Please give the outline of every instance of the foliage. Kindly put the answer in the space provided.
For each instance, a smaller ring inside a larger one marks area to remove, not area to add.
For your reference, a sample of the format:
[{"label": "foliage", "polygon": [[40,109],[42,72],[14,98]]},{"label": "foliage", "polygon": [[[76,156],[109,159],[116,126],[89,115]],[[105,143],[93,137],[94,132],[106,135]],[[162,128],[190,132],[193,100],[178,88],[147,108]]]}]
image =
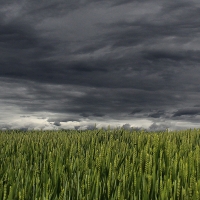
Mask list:
[{"label": "foliage", "polygon": [[144,200],[169,199],[178,200],[199,199],[200,183],[200,130],[197,129],[173,132],[146,132],[142,131],[138,132],[125,130],[97,130],[79,131],[75,130],[49,131],[31,131],[27,132],[13,131],[0,131],[0,199],[5,200],[28,200],[32,199],[36,200],[59,200],[63,199],[80,200],[118,200],[132,200]]}]

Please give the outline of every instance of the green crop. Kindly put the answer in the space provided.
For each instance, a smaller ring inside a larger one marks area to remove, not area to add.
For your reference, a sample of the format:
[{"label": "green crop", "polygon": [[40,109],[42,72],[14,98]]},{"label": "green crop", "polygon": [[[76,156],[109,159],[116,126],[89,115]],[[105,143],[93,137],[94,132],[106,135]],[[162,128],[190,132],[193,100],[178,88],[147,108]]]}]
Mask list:
[{"label": "green crop", "polygon": [[137,200],[195,200],[200,199],[200,129],[171,132],[139,132],[120,129],[112,130],[75,131],[70,130],[64,131],[31,131],[27,132],[13,131],[0,131],[0,200],[7,200],[68,200]]}]

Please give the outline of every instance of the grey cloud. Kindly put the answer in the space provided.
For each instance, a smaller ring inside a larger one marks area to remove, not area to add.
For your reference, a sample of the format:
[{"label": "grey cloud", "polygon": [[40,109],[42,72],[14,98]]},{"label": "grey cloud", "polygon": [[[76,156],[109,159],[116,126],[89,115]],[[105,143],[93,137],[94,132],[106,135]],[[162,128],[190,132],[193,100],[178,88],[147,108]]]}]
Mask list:
[{"label": "grey cloud", "polygon": [[[36,57],[32,55],[31,60],[35,59],[36,61],[26,63],[26,69],[22,70],[17,63],[11,65],[15,65],[16,70],[11,70],[8,68],[4,73],[3,71],[4,76],[7,76],[30,79],[37,81],[41,81],[58,83],[65,84],[78,84],[93,85],[97,87],[118,87],[119,85],[123,87],[130,87],[130,85],[136,87],[141,84],[134,84],[131,76],[128,82],[123,80],[128,78],[124,76],[128,73],[125,68],[124,74],[118,73],[116,72],[115,78],[112,78],[112,82],[109,80],[112,75],[112,72],[118,70],[123,70],[124,59],[130,67],[133,63],[132,70],[136,70],[140,71],[146,68],[146,69],[150,68],[148,61],[157,58],[163,58],[171,56],[171,58],[177,58],[173,55],[159,54],[150,51],[146,53],[146,59],[143,60],[143,58],[140,53],[136,53],[137,56],[130,55],[130,58],[125,57],[125,56],[120,59],[113,59],[114,55],[107,59],[102,60],[102,58],[90,59],[85,61],[75,62],[67,62],[64,64],[57,61],[41,61],[41,58],[38,62]],[[131,44],[131,38],[136,39],[140,43],[144,41],[144,38],[150,38],[140,33],[146,31],[141,30],[141,32],[139,30],[138,36],[142,38],[139,40],[132,32],[128,33],[130,36],[130,41],[127,36],[120,35],[115,39],[115,34],[112,33],[109,38],[108,41],[118,42],[118,40],[126,38],[128,40],[126,44]],[[49,41],[45,41],[47,48],[53,54],[53,44]],[[42,57],[48,56],[44,52],[40,52],[41,46],[36,46],[36,52],[39,52]],[[162,86],[166,85],[165,83],[159,84],[156,83],[152,85],[152,89],[161,85]],[[144,64],[142,69],[137,66]],[[39,44],[42,39],[37,38]],[[154,67],[156,71],[159,68],[155,66]],[[96,78],[95,80],[91,79],[91,76]],[[116,78],[121,75],[120,79]],[[180,57],[180,59],[184,57],[184,55]],[[164,70],[159,69],[164,73]],[[104,79],[103,82],[99,79]],[[126,43],[122,41],[123,45]],[[125,29],[124,33],[127,33]],[[153,33],[152,36],[156,36]],[[61,67],[57,67],[58,64]],[[40,74],[42,74],[42,80]],[[48,45],[51,47],[49,49]],[[104,38],[101,39],[104,41]],[[141,86],[144,87],[144,84]],[[125,22],[122,24],[126,24]],[[55,71],[55,67],[57,70]],[[148,85],[148,89],[150,89]],[[118,32],[115,33],[118,34]],[[152,71],[152,65],[151,68]]]},{"label": "grey cloud", "polygon": [[196,104],[198,105],[194,105],[194,107],[200,107],[200,104]]},{"label": "grey cloud", "polygon": [[97,117],[102,117],[106,115],[99,113],[93,113],[94,114],[91,116]]},{"label": "grey cloud", "polygon": [[86,117],[101,117],[105,116],[105,115],[99,112],[97,113],[92,113],[92,109],[91,112],[87,112],[87,110],[85,113],[81,113],[80,116],[88,118]]},{"label": "grey cloud", "polygon": [[151,131],[166,131],[166,129],[170,128],[170,125],[169,125],[165,123],[157,124],[158,123],[153,123],[149,128],[148,130]]},{"label": "grey cloud", "polygon": [[85,113],[81,113],[80,116],[85,117],[86,117],[86,118],[90,116],[90,115]]},{"label": "grey cloud", "polygon": [[79,63],[75,63],[67,69],[69,69],[69,70],[81,73],[84,72],[82,73],[87,72],[85,73],[92,72],[107,72],[108,70],[104,67],[103,67],[97,63],[96,62],[96,66],[95,63],[87,63],[81,62]]},{"label": "grey cloud", "polygon": [[167,59],[172,60],[178,61],[179,60],[183,60],[184,58],[184,56],[179,54],[176,52],[171,52],[165,51],[167,52],[157,51],[152,51],[144,53],[143,57],[146,59],[151,60]]},{"label": "grey cloud", "polygon": [[[127,124],[123,124],[122,126],[117,127],[117,129],[122,129],[132,131],[138,131],[142,130],[142,127],[137,127],[129,125],[131,124],[125,123]],[[143,130],[144,130],[144,129],[143,128]]]},{"label": "grey cloud", "polygon": [[[31,62],[32,60],[33,62],[33,58],[42,58],[42,56],[47,56],[50,52],[54,50],[54,43],[51,41],[47,39],[41,38],[38,32],[27,22],[22,22],[18,20],[14,20],[10,22],[4,22],[1,18],[0,23],[0,35],[1,49],[4,49],[5,53],[4,51],[2,58],[11,57],[13,58],[15,62],[21,60],[21,62],[24,58],[24,62],[20,63],[22,64],[30,63],[28,61],[32,58]],[[20,55],[25,55],[29,57],[25,58],[27,57],[20,57]],[[10,61],[9,59],[5,61]]]},{"label": "grey cloud", "polygon": [[[1,93],[1,99],[7,101],[7,99],[12,98],[15,103],[25,112],[31,113],[32,112],[50,112],[64,114],[68,114],[71,116],[61,117],[57,116],[48,118],[48,122],[56,122],[79,121],[81,117],[92,119],[99,119],[104,120],[108,117],[112,117],[116,119],[122,119],[119,114],[124,113],[140,114],[140,117],[145,117],[145,113],[150,109],[156,109],[157,106],[162,107],[166,109],[174,104],[178,104],[181,98],[176,98],[176,92],[158,91],[150,91],[127,88],[116,88],[112,89],[106,88],[95,88],[60,85],[56,85],[40,84],[24,82],[24,85],[13,85],[13,91],[7,94],[5,93]],[[19,88],[23,88],[23,90],[19,90]]]},{"label": "grey cloud", "polygon": [[144,2],[144,0],[139,1],[141,0],[133,0],[135,1],[131,0],[115,0],[114,2],[113,0],[113,5],[116,6],[120,6],[121,5],[130,3],[135,2]]},{"label": "grey cloud", "polygon": [[164,111],[159,111],[152,113],[147,116],[154,118],[159,118],[164,115]]},{"label": "grey cloud", "polygon": [[[45,17],[55,17],[64,15],[84,5],[83,1],[79,0],[67,0],[69,1],[59,0],[55,1],[51,0],[42,1],[42,2],[37,0],[35,1],[28,0],[25,4],[21,1],[21,3],[19,0],[20,5],[22,5],[24,10],[22,17],[23,16],[29,18],[29,16],[35,17],[34,18],[34,20],[38,20],[37,21],[42,19]],[[12,3],[15,3],[17,1],[12,1]]]},{"label": "grey cloud", "polygon": [[17,21],[18,22],[11,22],[7,24],[7,23],[0,21],[0,39],[2,46],[2,47],[6,47],[18,49],[22,49],[31,48],[31,46],[35,46],[38,42],[37,39],[28,24],[26,25],[23,24]]},{"label": "grey cloud", "polygon": [[91,124],[92,125],[87,125],[87,128],[85,129],[90,130],[96,130],[97,129],[96,126]]},{"label": "grey cloud", "polygon": [[[198,80],[200,56],[199,41],[200,26],[198,1],[178,1],[174,2],[164,1],[150,1],[152,2],[122,0],[112,1],[71,0],[67,1],[62,0],[54,1],[49,1],[0,1],[0,40],[1,44],[0,71],[0,103],[1,107],[12,105],[24,112],[21,118],[40,112],[54,113],[53,117],[48,117],[48,113],[43,117],[60,129],[62,122],[74,121],[79,122],[84,118],[101,121],[111,119],[122,120],[125,116],[130,119],[141,118],[154,120],[156,124],[152,125],[151,129],[157,129],[165,126],[159,125],[157,121],[163,119],[174,120],[197,121],[194,115],[199,115],[199,110],[197,106],[199,101],[199,93]],[[185,107],[194,107],[191,109],[182,109]],[[130,10],[130,5],[137,9]],[[130,124],[123,126],[130,128]],[[83,125],[87,128],[91,126]]]},{"label": "grey cloud", "polygon": [[200,109],[195,109],[197,108],[193,109],[195,108],[188,108],[186,109],[182,109],[177,111],[172,115],[175,117],[181,116],[184,115],[199,115],[200,113]]},{"label": "grey cloud", "polygon": [[126,130],[130,130],[131,128],[130,124],[125,124],[121,127]]},{"label": "grey cloud", "polygon": [[54,122],[53,125],[57,126],[61,126],[60,122]]},{"label": "grey cloud", "polygon": [[136,108],[132,110],[130,114],[134,114],[139,113],[144,109],[138,108]]},{"label": "grey cloud", "polygon": [[103,41],[98,41],[98,40],[94,42],[93,40],[91,43],[87,44],[82,44],[84,45],[80,47],[76,50],[72,51],[73,54],[81,54],[94,53],[96,51],[101,49],[107,45],[107,43]]},{"label": "grey cloud", "polygon": [[199,58],[200,52],[199,50],[191,51],[193,50],[182,51],[184,50],[181,50],[177,51],[170,51],[172,52],[166,51],[153,51],[143,52],[143,58],[148,60],[155,61],[164,60],[168,61],[167,60],[175,62],[185,61],[186,62],[194,61],[192,62],[199,62]]},{"label": "grey cloud", "polygon": [[12,126],[8,124],[0,124],[0,130],[8,130],[12,128]]},{"label": "grey cloud", "polygon": [[81,127],[79,126],[74,126],[74,129],[77,130]]},{"label": "grey cloud", "polygon": [[[45,41],[38,37],[36,32],[27,24],[22,24],[18,22],[13,22],[6,24],[0,23],[0,40],[2,44],[0,48],[3,53],[0,59],[0,62],[3,67],[0,70],[0,76],[3,77],[22,78],[30,80],[36,78],[33,76],[40,76],[38,71],[36,71],[38,62],[36,64],[34,60],[40,59],[40,61],[42,57],[48,56],[50,52],[52,52],[54,48],[52,44]],[[43,62],[43,66],[38,70],[42,70],[45,68],[45,64],[47,65],[50,63],[48,62],[41,61],[39,67]]]}]

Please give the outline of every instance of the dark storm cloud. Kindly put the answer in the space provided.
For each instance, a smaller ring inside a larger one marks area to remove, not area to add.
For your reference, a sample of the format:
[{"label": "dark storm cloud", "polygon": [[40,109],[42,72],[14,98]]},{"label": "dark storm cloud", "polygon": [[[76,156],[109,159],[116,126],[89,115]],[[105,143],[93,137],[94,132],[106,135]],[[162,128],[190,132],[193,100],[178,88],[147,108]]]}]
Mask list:
[{"label": "dark storm cloud", "polygon": [[0,47],[2,54],[1,53],[0,63],[2,67],[0,69],[0,77],[7,77],[27,79],[28,80],[35,79],[34,75],[41,78],[39,71],[36,71],[37,67],[35,64],[43,65],[41,69],[45,69],[45,65],[49,67],[49,62],[39,61],[36,62],[35,60],[40,60],[44,57],[49,55],[54,48],[50,41],[48,44],[44,39],[39,38],[33,28],[28,25],[17,21],[18,22],[3,23],[5,22],[0,21],[0,37],[1,47]]},{"label": "dark storm cloud", "polygon": [[[24,85],[17,85],[13,88],[17,88],[1,95],[1,100],[5,100],[5,102],[8,102],[8,99],[12,99],[11,103],[15,102],[22,109],[28,113],[41,111],[66,114],[70,113],[70,116],[60,117],[58,116],[49,118],[48,121],[53,122],[57,121],[61,122],[76,121],[80,121],[80,118],[84,117],[92,119],[93,118],[98,118],[98,119],[107,117],[107,114],[112,115],[116,119],[124,118],[117,115],[120,113],[130,113],[130,110],[137,114],[138,113],[142,115],[144,111],[157,106],[166,106],[171,105],[176,101],[176,97],[171,97],[173,95],[171,93],[161,92],[148,92],[144,90],[128,89],[117,89],[101,88],[103,89],[95,88],[91,89],[91,88],[72,86],[68,87],[61,85],[49,85],[37,84],[33,83],[30,85],[26,82],[24,82]],[[170,96],[173,102],[168,102]],[[6,87],[10,88],[10,84]],[[142,107],[142,109],[137,109]]]},{"label": "dark storm cloud", "polygon": [[132,110],[130,114],[134,114],[139,113],[143,110],[140,108],[136,108]]},{"label": "dark storm cloud", "polygon": [[155,51],[156,52],[150,51],[152,52],[144,52],[143,55],[144,58],[150,60],[159,60],[163,59],[164,60],[168,59],[169,60],[176,61],[183,60],[185,57],[182,55],[180,55],[182,54],[177,52],[173,53],[175,52],[171,52]]},{"label": "dark storm cloud", "polygon": [[[46,121],[58,126],[62,126],[62,122],[81,122],[82,118],[96,119],[101,120],[111,118],[121,120],[125,115],[129,117],[148,118],[152,120],[169,119],[198,120],[186,117],[200,114],[198,108],[184,109],[180,106],[193,107],[198,104],[199,98],[198,92],[200,52],[199,45],[200,20],[199,16],[200,8],[198,1],[153,1],[149,2],[143,1],[118,0],[108,1],[92,0],[24,1],[0,1],[0,77],[5,85],[1,85],[0,105],[14,104],[27,113],[20,114],[21,118],[29,117],[31,112],[51,112],[58,116],[49,117]],[[154,123],[150,129],[156,129],[165,126]],[[129,127],[130,123],[123,127]],[[80,125],[74,125],[78,129]]]},{"label": "dark storm cloud", "polygon": [[141,2],[145,0],[143,0],[139,1],[141,0],[133,0],[135,1],[131,0],[114,0],[116,1],[112,1],[114,2],[113,5],[116,6],[117,6],[129,3],[134,2]]},{"label": "dark storm cloud", "polygon": [[0,35],[1,47],[7,48],[22,49],[31,48],[32,45],[36,46],[38,42],[37,39],[31,29],[32,28],[27,25],[24,25],[19,22],[15,22],[7,24],[3,23],[5,22],[0,21]]},{"label": "dark storm cloud", "polygon": [[[9,24],[8,27],[13,31],[11,32],[25,39],[11,37],[10,41],[17,41],[16,46],[25,48],[26,51],[30,50],[31,54],[22,51],[26,58],[21,58],[20,53],[18,59],[14,57],[13,62],[9,62],[9,66],[15,66],[15,69],[8,67],[2,71],[2,75],[7,76],[30,79],[38,81],[50,82],[68,84],[75,84],[80,85],[84,84],[89,86],[93,85],[96,87],[139,87],[136,79],[128,78],[125,76],[130,72],[126,69],[129,67],[133,71],[141,71],[145,69],[151,73],[153,67],[158,72],[158,65],[161,59],[166,60],[166,59],[178,61],[185,59],[186,55],[188,56],[188,50],[185,54],[176,52],[171,53],[167,50],[163,51],[157,51],[153,50],[137,52],[130,52],[130,55],[124,55],[120,58],[116,59],[113,52],[108,58],[89,58],[84,60],[60,63],[62,62],[55,60],[48,61],[44,58],[50,56],[56,53],[56,42],[46,39],[45,41],[40,37],[40,33],[36,32],[32,27],[28,27],[28,23],[21,27],[17,25]],[[74,55],[79,56],[78,52],[83,54],[100,49],[107,44],[112,44],[114,49],[118,47],[117,43],[123,44],[121,46],[142,44],[146,41],[150,41],[151,37],[155,39],[160,35],[171,35],[166,32],[172,29],[166,28],[161,28],[159,34],[159,29],[151,26],[153,25],[149,22],[139,20],[133,23],[124,22],[116,23],[117,30],[113,29],[111,32],[109,37],[107,38],[102,35],[101,42],[95,43],[93,43],[93,47],[89,47],[89,49],[83,45],[82,50],[78,50]],[[159,86],[156,82],[151,86],[153,91],[158,86],[163,87],[166,83],[160,83]],[[191,52],[190,55],[198,59],[199,52]],[[151,66],[148,62],[154,60],[154,66]],[[166,69],[159,69],[160,73],[164,73]],[[120,73],[115,73],[113,78],[113,72],[117,70]],[[54,4],[50,9],[57,8]],[[95,80],[90,78],[91,76],[96,78]],[[146,87],[143,83],[141,88]],[[58,2],[57,4],[63,4],[63,2]],[[126,30],[132,27],[134,28],[130,30]],[[47,9],[44,5],[43,10]],[[112,76],[112,82],[109,80]],[[105,81],[101,81],[102,77]],[[127,81],[123,81],[126,79],[130,79]],[[143,67],[138,67],[143,64]],[[6,28],[3,26],[2,30]],[[153,82],[155,80],[148,80]],[[138,81],[141,81],[140,77]]]},{"label": "dark storm cloud", "polygon": [[92,116],[97,117],[102,117],[106,115],[99,113],[91,113],[93,112],[89,113],[90,112],[86,113],[88,112],[84,113],[81,113],[80,116],[84,117],[88,117]]},{"label": "dark storm cloud", "polygon": [[200,109],[194,108],[186,108],[188,109],[183,109],[179,110],[176,112],[175,112],[173,116],[176,117],[184,115],[200,115]]},{"label": "dark storm cloud", "polygon": [[56,126],[61,126],[60,122],[54,122],[53,124]]},{"label": "dark storm cloud", "polygon": [[164,115],[165,111],[159,111],[152,113],[147,116],[154,118],[159,118]]},{"label": "dark storm cloud", "polygon": [[144,50],[142,57],[145,59],[152,61],[158,61],[162,60],[163,62],[167,61],[176,62],[194,62],[199,62],[200,60],[199,55],[200,57],[200,51],[198,50],[190,50],[184,51],[181,50],[177,51],[173,51],[169,52],[165,51],[157,51],[145,52]]}]

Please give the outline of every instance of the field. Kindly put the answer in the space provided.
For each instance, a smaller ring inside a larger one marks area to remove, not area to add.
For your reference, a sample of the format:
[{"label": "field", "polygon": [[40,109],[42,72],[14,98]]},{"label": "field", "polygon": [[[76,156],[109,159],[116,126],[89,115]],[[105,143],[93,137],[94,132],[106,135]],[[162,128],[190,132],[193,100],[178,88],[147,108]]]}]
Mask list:
[{"label": "field", "polygon": [[62,131],[31,131],[27,132],[13,131],[0,131],[0,199],[5,200],[57,200],[61,199],[82,200],[132,200],[154,200],[158,199],[163,200],[190,200],[200,200],[200,130],[198,129],[173,132],[143,132],[122,130],[108,130],[78,131],[74,130]]}]

